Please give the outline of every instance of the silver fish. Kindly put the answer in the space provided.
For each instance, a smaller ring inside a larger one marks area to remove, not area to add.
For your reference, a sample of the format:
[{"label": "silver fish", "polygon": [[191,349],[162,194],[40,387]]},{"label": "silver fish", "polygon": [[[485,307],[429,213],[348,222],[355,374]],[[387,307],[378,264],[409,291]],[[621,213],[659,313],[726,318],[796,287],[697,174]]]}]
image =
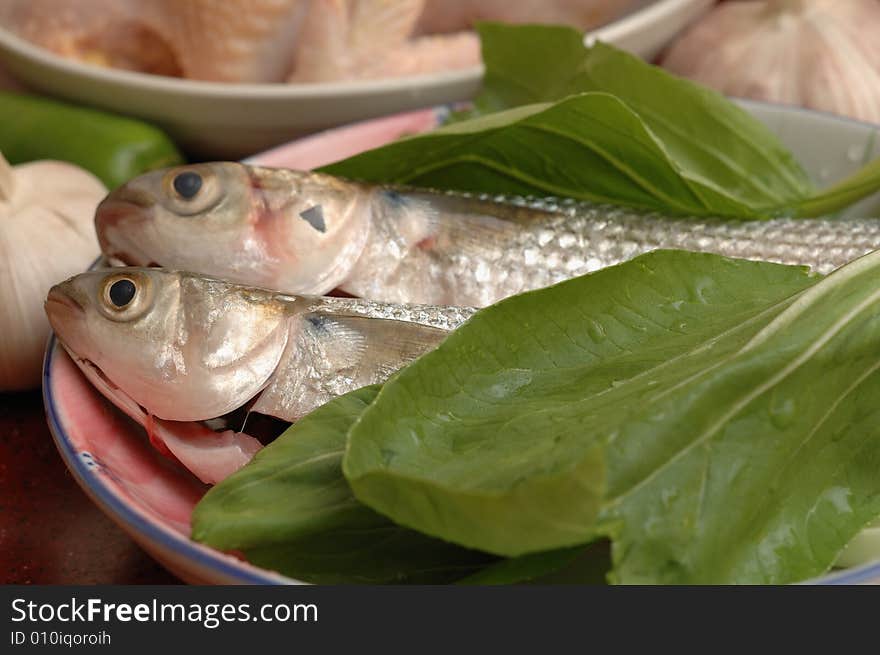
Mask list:
[{"label": "silver fish", "polygon": [[356,183],[317,173],[251,167],[235,163],[209,163],[148,173],[112,192],[96,210],[96,228],[104,254],[127,264],[180,268],[292,293],[325,294],[336,288],[351,295],[385,301],[484,306],[516,293],[545,286],[621,262],[656,248],[677,248],[780,263],[806,265],[824,274],[880,246],[880,220],[795,220],[741,221],[671,218],[613,207],[550,199],[537,200],[432,192]]},{"label": "silver fish", "polygon": [[113,402],[147,428],[153,441],[159,441],[205,482],[216,482],[247,462],[260,445],[250,436],[229,430],[204,443],[206,448],[223,451],[224,456],[206,462],[206,453],[193,450],[193,437],[213,434],[208,428],[179,423],[211,420],[242,408],[292,422],[334,397],[363,386],[383,381],[405,364],[439,344],[446,335],[474,312],[460,307],[406,306],[349,298],[298,297],[162,269],[119,268],[80,274],[50,289],[45,311],[60,341],[94,385]]}]

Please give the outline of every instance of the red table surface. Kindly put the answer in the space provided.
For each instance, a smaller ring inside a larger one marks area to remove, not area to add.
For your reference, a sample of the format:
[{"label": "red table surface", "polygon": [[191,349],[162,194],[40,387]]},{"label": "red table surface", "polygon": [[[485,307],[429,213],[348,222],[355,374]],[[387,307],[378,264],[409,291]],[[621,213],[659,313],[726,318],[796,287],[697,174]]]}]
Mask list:
[{"label": "red table surface", "polygon": [[55,446],[45,420],[41,395],[38,391],[25,393],[0,393],[0,570],[4,584],[175,584],[180,582],[159,566],[89,500],[66,468]]}]

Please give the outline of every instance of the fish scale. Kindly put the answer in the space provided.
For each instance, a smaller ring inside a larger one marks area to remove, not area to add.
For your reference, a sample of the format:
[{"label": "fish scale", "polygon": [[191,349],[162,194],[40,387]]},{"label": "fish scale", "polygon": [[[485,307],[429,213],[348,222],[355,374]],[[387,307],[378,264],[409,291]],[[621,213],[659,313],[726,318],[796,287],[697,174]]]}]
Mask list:
[{"label": "fish scale", "polygon": [[476,308],[453,306],[425,305],[403,305],[357,298],[345,298],[323,297],[314,300],[314,310],[336,314],[408,322],[449,331],[456,329],[476,312]]},{"label": "fish scale", "polygon": [[[407,209],[374,213],[373,221],[403,222],[420,215],[431,223],[437,245],[426,253],[400,252],[399,243],[387,248],[380,242],[367,245],[366,260],[341,287],[354,293],[399,302],[428,302],[485,306],[512,294],[542,287],[611,266],[656,249],[684,249],[741,258],[807,266],[823,275],[880,246],[880,221],[873,219],[782,219],[740,221],[718,218],[672,218],[610,206],[553,198],[543,199],[436,192],[440,211],[431,216],[435,203],[430,200],[430,192],[418,192],[410,196],[397,190],[394,203]],[[469,225],[486,217],[502,220],[515,228],[499,227],[491,236],[474,242],[468,234]],[[382,279],[381,271],[388,268],[387,262],[393,262],[397,285]]]}]

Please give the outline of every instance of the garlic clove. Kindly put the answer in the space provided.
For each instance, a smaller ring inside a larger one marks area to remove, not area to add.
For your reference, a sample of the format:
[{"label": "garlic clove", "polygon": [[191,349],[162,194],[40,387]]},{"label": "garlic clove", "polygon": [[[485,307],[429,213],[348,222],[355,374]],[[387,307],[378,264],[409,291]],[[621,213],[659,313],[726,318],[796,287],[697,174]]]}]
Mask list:
[{"label": "garlic clove", "polygon": [[99,249],[93,226],[93,216],[98,203],[107,194],[104,185],[91,174],[71,164],[53,161],[41,161],[10,167],[0,153],[0,307],[0,391],[28,389],[39,386],[42,356],[50,329],[42,307],[49,289],[54,284],[85,269],[98,255]]},{"label": "garlic clove", "polygon": [[671,47],[663,58],[662,65],[672,72],[714,88],[728,95],[802,106],[849,116],[867,121],[880,122],[880,16],[880,2],[873,0],[752,0],[723,2],[687,30]]}]

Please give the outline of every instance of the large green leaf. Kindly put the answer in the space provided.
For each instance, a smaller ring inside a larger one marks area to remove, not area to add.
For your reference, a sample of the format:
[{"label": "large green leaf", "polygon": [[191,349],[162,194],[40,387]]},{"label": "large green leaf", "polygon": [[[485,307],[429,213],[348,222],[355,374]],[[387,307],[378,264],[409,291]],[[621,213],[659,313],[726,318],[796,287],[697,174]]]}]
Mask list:
[{"label": "large green leaf", "polygon": [[507,300],[481,312],[442,345],[388,382],[351,429],[344,469],[357,497],[400,523],[475,548],[510,555],[561,547],[608,535],[614,540],[615,580],[622,582],[788,582],[826,571],[850,537],[880,513],[880,424],[876,406],[880,336],[880,292],[875,291],[880,254],[864,258],[818,283],[799,269],[684,252],[656,252],[589,276]]},{"label": "large green leaf", "polygon": [[192,538],[220,549],[233,549],[243,552],[252,563],[303,580],[320,583],[449,582],[473,573],[496,559],[400,527],[358,502],[353,496],[340,470],[348,427],[377,393],[376,387],[366,387],[339,398],[313,412],[256,455],[250,464],[211,489],[197,506],[192,517]]},{"label": "large green leaf", "polygon": [[[327,584],[350,583],[448,583],[463,578],[470,584],[507,584],[527,581],[569,565],[584,549],[557,551],[501,560],[488,554],[471,551],[399,526],[355,500],[341,472],[341,462],[348,428],[379,391],[377,387],[367,387],[339,397],[314,411],[259,453],[249,465],[211,489],[197,506],[193,515],[193,538],[221,549],[233,549],[243,552],[251,563],[306,581]],[[603,565],[603,557],[592,557],[587,568],[565,571],[571,581],[595,580],[595,569]]]},{"label": "large green leaf", "polygon": [[876,401],[880,394],[880,292],[876,283],[880,268],[880,253],[874,253],[841,269],[802,293],[745,345],[726,357],[706,358],[700,368],[677,367],[663,389],[648,389],[643,380],[631,380],[623,395],[639,405],[608,442],[609,486],[599,528],[614,538],[614,582],[706,582],[789,583],[826,573],[850,540],[880,513],[880,408]]},{"label": "large green leaf", "polygon": [[430,133],[405,139],[325,168],[331,173],[367,180],[440,188],[515,194],[553,195],[605,203],[615,203],[688,215],[725,214],[745,216],[751,213],[748,205],[702,181],[689,179],[688,175],[649,130],[639,116],[617,98],[605,93],[584,93],[553,104],[529,105],[446,126]]},{"label": "large green leaf", "polygon": [[584,546],[578,546],[534,553],[513,558],[502,559],[458,581],[457,584],[476,585],[495,585],[517,583],[540,584],[585,584],[602,585],[607,584],[607,574],[610,568],[610,550],[606,541],[600,541]]}]

